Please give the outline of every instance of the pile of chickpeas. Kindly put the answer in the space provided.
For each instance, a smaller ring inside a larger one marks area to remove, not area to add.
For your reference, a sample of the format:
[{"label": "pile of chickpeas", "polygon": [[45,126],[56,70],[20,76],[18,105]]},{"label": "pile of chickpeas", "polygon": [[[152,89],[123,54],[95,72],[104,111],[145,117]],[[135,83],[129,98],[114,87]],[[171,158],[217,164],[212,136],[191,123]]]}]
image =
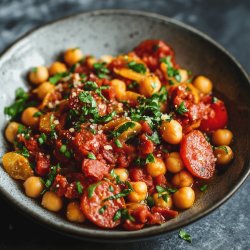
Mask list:
[{"label": "pile of chickpeas", "polygon": [[[155,192],[152,196],[156,206],[168,208],[172,208],[173,205],[179,209],[186,209],[193,206],[195,199],[195,193],[192,187],[194,183],[194,178],[185,168],[179,152],[172,152],[163,160],[155,156],[155,162],[146,163],[146,169],[149,175],[153,177],[164,175],[168,172],[173,174],[171,181],[172,185],[179,189],[166,201]],[[56,87],[48,81],[48,78],[58,73],[66,72],[67,68],[80,61],[83,57],[81,50],[77,48],[67,50],[64,54],[64,60],[66,64],[59,62],[55,62],[48,68],[44,66],[37,67],[29,73],[29,81],[37,87],[32,92],[42,101],[48,93],[52,93]],[[140,85],[140,93],[131,92],[126,90],[126,84],[122,81],[118,79],[111,80],[111,85],[114,89],[119,100],[136,100],[140,96],[150,97],[154,93],[159,91],[161,84],[157,76],[151,75],[142,78],[129,70],[124,69],[117,72],[122,76],[128,76],[138,78]],[[231,131],[227,129],[217,129],[212,135],[212,141],[215,146],[214,153],[218,165],[227,165],[233,158],[233,151],[229,146],[232,141],[233,135]],[[181,142],[183,135],[182,126],[176,119],[169,122],[163,121],[160,128],[161,135],[164,141],[171,144],[176,145]],[[27,196],[35,198],[39,197],[44,189],[44,185],[40,178],[35,176],[30,176],[25,181],[23,185]],[[41,205],[51,211],[55,212],[61,210],[63,206],[62,198],[52,191],[46,191],[42,197]],[[129,202],[136,203],[143,201],[147,198],[148,191],[146,183],[142,181],[130,183],[134,190],[127,197]],[[21,116],[21,121],[25,126],[37,127],[39,123],[39,118],[33,115],[40,111],[35,107],[28,107],[23,112]],[[73,201],[68,204],[67,209],[67,217],[69,221],[76,222],[83,222],[85,218],[77,201]],[[193,86],[202,93],[207,94],[212,91],[212,82],[204,76],[200,76],[194,79]],[[17,135],[19,123],[15,122],[10,122],[5,131],[5,136],[10,143],[13,143]],[[123,168],[116,168],[114,172],[124,183],[129,177],[128,169]],[[180,74],[183,79],[187,79],[188,75],[186,70],[180,69]],[[135,129],[139,132],[141,128],[140,124],[136,123]],[[227,154],[220,146],[224,146],[227,150]],[[130,137],[127,133],[123,138]],[[18,155],[17,157],[21,158],[24,156]],[[152,89],[152,82],[155,84]],[[107,60],[111,59],[107,56]]]}]

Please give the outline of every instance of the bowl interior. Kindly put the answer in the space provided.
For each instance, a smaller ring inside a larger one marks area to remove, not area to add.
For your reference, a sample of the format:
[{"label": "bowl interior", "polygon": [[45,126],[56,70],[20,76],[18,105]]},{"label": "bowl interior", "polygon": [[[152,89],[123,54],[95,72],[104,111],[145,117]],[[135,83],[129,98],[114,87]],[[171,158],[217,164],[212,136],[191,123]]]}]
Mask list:
[{"label": "bowl interior", "polygon": [[[87,54],[98,56],[105,54],[116,55],[130,50],[141,41],[145,39],[162,39],[174,48],[178,64],[190,70],[195,74],[203,74],[207,76],[213,81],[215,91],[224,99],[229,110],[230,118],[229,127],[234,133],[233,149],[235,153],[235,159],[228,169],[220,175],[215,177],[209,184],[209,188],[202,196],[198,198],[193,208],[183,212],[178,218],[172,220],[161,226],[155,226],[134,232],[124,232],[117,230],[101,230],[89,225],[76,225],[66,221],[63,217],[56,215],[45,210],[36,202],[26,197],[20,185],[12,179],[0,167],[0,190],[3,195],[28,215],[58,231],[72,235],[86,238],[113,239],[124,239],[150,236],[169,231],[186,224],[204,215],[220,204],[231,194],[247,175],[249,171],[249,150],[250,101],[249,97],[250,93],[248,80],[235,61],[225,52],[209,39],[179,23],[156,15],[135,12],[121,11],[96,11],[96,12],[77,15],[45,26],[31,33],[19,41],[3,54],[0,60],[0,82],[1,86],[0,99],[0,128],[3,133],[7,120],[3,113],[3,107],[11,103],[14,97],[14,90],[20,86],[27,88],[26,77],[27,71],[32,67],[38,65],[48,65],[57,58],[68,47],[79,47]],[[0,157],[8,148],[2,132],[0,136]]]}]

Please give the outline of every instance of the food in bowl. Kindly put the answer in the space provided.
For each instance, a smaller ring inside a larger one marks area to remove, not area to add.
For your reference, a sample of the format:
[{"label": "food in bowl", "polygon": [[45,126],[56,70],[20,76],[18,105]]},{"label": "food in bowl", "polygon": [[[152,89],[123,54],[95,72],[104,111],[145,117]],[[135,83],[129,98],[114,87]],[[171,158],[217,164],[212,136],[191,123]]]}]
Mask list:
[{"label": "food in bowl", "polygon": [[205,191],[207,186],[206,182],[216,174],[217,168],[222,168],[233,160],[233,152],[230,147],[233,137],[232,132],[227,128],[228,114],[224,103],[212,94],[213,85],[210,79],[204,76],[193,77],[191,72],[182,68],[176,63],[173,49],[161,40],[147,40],[142,42],[130,52],[116,57],[105,55],[98,59],[89,55],[84,55],[79,48],[68,49],[64,54],[64,60],[55,62],[48,67],[42,66],[34,67],[29,73],[28,78],[33,88],[26,93],[21,87],[16,90],[16,101],[5,109],[5,113],[12,118],[5,130],[5,138],[13,145],[14,151],[6,153],[2,158],[3,167],[12,178],[24,181],[23,186],[27,196],[38,199],[43,207],[54,212],[65,211],[65,215],[69,221],[77,223],[91,222],[101,228],[114,228],[120,226],[126,230],[138,230],[146,226],[164,223],[177,216],[180,212],[193,206],[197,192]]}]

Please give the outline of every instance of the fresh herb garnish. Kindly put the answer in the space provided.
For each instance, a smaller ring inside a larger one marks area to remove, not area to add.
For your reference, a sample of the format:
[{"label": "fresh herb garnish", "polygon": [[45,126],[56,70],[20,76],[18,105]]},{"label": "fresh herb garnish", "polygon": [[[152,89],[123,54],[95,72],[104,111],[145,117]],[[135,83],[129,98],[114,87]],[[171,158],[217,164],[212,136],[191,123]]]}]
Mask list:
[{"label": "fresh herb garnish", "polygon": [[150,163],[156,162],[155,161],[155,159],[153,154],[151,153],[149,154],[148,154],[145,160],[145,164]]},{"label": "fresh herb garnish", "polygon": [[63,78],[69,76],[69,72],[65,72],[61,73],[58,73],[53,76],[49,78],[49,82],[54,85],[55,85]]},{"label": "fresh herb garnish", "polygon": [[26,158],[29,158],[30,155],[28,149],[24,146],[23,146],[17,151],[16,152],[20,154]]},{"label": "fresh herb garnish", "polygon": [[45,143],[47,138],[46,134],[42,133],[41,134],[38,138],[38,141],[40,145],[44,144]]},{"label": "fresh herb garnish", "polygon": [[116,145],[118,148],[122,148],[122,144],[119,139],[115,139],[115,141],[114,141]]},{"label": "fresh herb garnish", "polygon": [[91,152],[89,152],[87,156],[88,159],[96,160],[96,156]]},{"label": "fresh herb garnish", "polygon": [[225,146],[216,146],[218,147],[214,147],[214,149],[220,149],[223,150],[227,155],[229,153],[227,147]]},{"label": "fresh herb garnish", "polygon": [[40,117],[42,114],[42,112],[38,111],[35,113],[34,113],[33,117]]},{"label": "fresh herb garnish", "polygon": [[214,97],[212,99],[212,103],[217,103],[218,102],[218,98]]},{"label": "fresh herb garnish", "polygon": [[51,187],[57,174],[59,169],[60,169],[60,165],[58,163],[56,166],[52,166],[50,167],[50,171],[45,180],[43,180],[45,188],[43,192],[41,193],[43,193]]},{"label": "fresh herb garnish", "polygon": [[121,135],[122,133],[126,131],[130,128],[131,128],[135,127],[135,123],[133,122],[127,122],[125,123],[120,126],[112,133],[113,137],[117,137]]},{"label": "fresh herb garnish", "polygon": [[184,240],[189,242],[190,244],[192,241],[191,235],[186,232],[185,230],[181,229],[179,232],[179,237]]},{"label": "fresh herb garnish", "polygon": [[180,105],[177,107],[176,112],[181,115],[182,115],[189,111],[186,107],[184,101],[182,101]]},{"label": "fresh herb garnish", "polygon": [[81,194],[83,193],[83,187],[80,181],[77,181],[76,184],[76,188],[78,193]]},{"label": "fresh herb garnish", "polygon": [[160,139],[158,134],[155,130],[152,135],[147,135],[147,138],[153,142],[155,144],[160,144]]},{"label": "fresh herb garnish", "polygon": [[135,221],[134,217],[130,215],[127,209],[121,208],[122,209],[118,209],[113,218],[113,221],[116,221],[120,219],[125,220]]},{"label": "fresh herb garnish", "polygon": [[23,110],[27,108],[31,104],[27,102],[28,98],[29,98],[29,94],[25,92],[22,88],[17,88],[15,92],[15,102],[9,106],[4,108],[4,114],[5,114],[11,117],[11,118],[15,118],[16,117],[23,112]]},{"label": "fresh herb garnish", "polygon": [[108,206],[106,205],[102,206],[99,210],[99,214],[103,214],[105,210],[106,210]]},{"label": "fresh herb garnish", "polygon": [[103,200],[104,202],[108,200],[112,200],[119,199],[119,198],[128,196],[132,191],[131,189],[126,189],[122,190],[120,193],[113,195],[112,195],[108,197]]},{"label": "fresh herb garnish", "polygon": [[200,187],[200,191],[205,192],[203,191],[207,190],[208,185],[206,184],[205,184]]},{"label": "fresh herb garnish", "polygon": [[66,157],[69,158],[71,157],[71,152],[67,149],[67,145],[63,144],[62,144],[59,151]]},{"label": "fresh herb garnish", "polygon": [[114,192],[114,188],[111,184],[108,189],[109,189],[110,192]]},{"label": "fresh herb garnish", "polygon": [[169,194],[174,193],[178,190],[176,189],[167,187],[165,188],[161,186],[157,185],[156,184],[156,189],[158,193],[158,197],[163,199],[166,203],[168,201],[169,195]]},{"label": "fresh herb garnish", "polygon": [[96,188],[101,182],[96,182],[98,183],[95,183],[89,186],[87,190],[88,194],[88,198],[91,198],[93,195]]},{"label": "fresh herb garnish", "polygon": [[153,197],[149,195],[147,198],[146,203],[147,201],[147,204],[150,208],[154,206],[155,204]]},{"label": "fresh herb garnish", "polygon": [[93,65],[95,72],[99,78],[104,79],[102,78],[107,78],[107,73],[108,75],[109,71],[106,67],[106,63],[104,62],[96,62],[98,63],[94,63]]},{"label": "fresh herb garnish", "polygon": [[172,63],[171,60],[171,56],[166,56],[168,57],[161,58],[160,61],[161,62],[165,63],[167,66],[167,73],[168,77],[174,77],[179,83],[181,80],[181,75],[180,75],[178,70],[174,68]]},{"label": "fresh herb garnish", "polygon": [[136,63],[135,61],[132,61],[128,63],[128,67],[134,71],[139,73],[144,74],[146,73],[146,68],[144,64],[140,63]]}]

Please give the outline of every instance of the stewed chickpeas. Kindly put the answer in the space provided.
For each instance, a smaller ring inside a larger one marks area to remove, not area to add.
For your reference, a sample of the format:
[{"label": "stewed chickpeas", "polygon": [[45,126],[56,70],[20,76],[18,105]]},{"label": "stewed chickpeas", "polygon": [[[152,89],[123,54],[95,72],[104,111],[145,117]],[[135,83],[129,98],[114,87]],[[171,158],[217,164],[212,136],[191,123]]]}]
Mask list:
[{"label": "stewed chickpeas", "polygon": [[39,66],[34,68],[33,68],[29,74],[29,80],[30,80],[32,84],[36,85],[40,84],[48,80],[49,74],[48,69],[44,66]]},{"label": "stewed chickpeas", "polygon": [[227,128],[228,114],[225,104],[212,93],[213,83],[209,78],[201,75],[196,77],[187,69],[181,67],[176,60],[172,48],[160,40],[145,40],[130,52],[116,56],[107,55],[96,57],[78,48],[69,48],[64,52],[62,61],[57,60],[49,65],[41,65],[30,70],[28,77],[31,89],[27,92],[21,88],[17,89],[14,103],[4,109],[4,113],[12,118],[6,127],[5,134],[6,140],[13,145],[13,152],[7,152],[2,158],[3,169],[14,179],[22,181],[24,191],[27,196],[38,200],[45,209],[62,214],[72,223],[91,223],[102,229],[110,229],[122,227],[126,230],[138,230],[146,226],[162,224],[175,217],[183,210],[191,208],[195,204],[196,193],[204,190],[201,185],[214,176],[219,168],[230,163],[234,156],[231,146],[233,138],[232,132]]}]

